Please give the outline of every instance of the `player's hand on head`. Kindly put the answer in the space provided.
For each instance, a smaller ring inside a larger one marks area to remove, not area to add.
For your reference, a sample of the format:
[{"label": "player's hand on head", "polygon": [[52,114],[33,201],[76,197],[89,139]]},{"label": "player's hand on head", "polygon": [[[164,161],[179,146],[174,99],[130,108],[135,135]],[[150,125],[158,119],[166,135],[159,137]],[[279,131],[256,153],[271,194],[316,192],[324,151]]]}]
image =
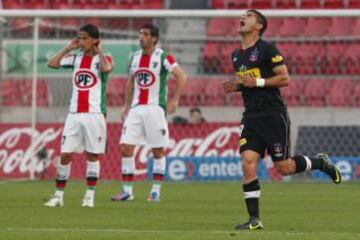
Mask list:
[{"label": "player's hand on head", "polygon": [[96,53],[100,53],[98,52],[102,51],[102,45],[99,39],[98,41],[95,45],[94,43],[94,50]]},{"label": "player's hand on head", "polygon": [[76,38],[72,40],[68,43],[68,44],[66,48],[71,51],[71,50],[75,50],[75,49],[79,48],[79,43],[77,38]]},{"label": "player's hand on head", "polygon": [[231,92],[236,91],[236,85],[234,81],[231,81],[227,79],[225,80],[223,80],[222,83],[223,88],[225,92]]},{"label": "player's hand on head", "polygon": [[256,78],[248,74],[245,74],[245,76],[244,74],[242,78],[243,84],[246,87],[252,88],[250,87],[256,87]]},{"label": "player's hand on head", "polygon": [[169,101],[167,105],[167,114],[170,114],[168,115],[175,113],[176,109],[178,105],[178,101],[179,100],[173,99]]}]

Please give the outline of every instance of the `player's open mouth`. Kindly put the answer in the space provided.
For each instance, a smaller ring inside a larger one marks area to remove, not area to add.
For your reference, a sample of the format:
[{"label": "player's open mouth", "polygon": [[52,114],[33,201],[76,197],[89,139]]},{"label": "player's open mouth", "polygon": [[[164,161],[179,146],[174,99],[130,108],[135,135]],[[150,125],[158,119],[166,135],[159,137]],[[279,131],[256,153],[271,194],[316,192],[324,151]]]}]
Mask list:
[{"label": "player's open mouth", "polygon": [[240,20],[240,27],[243,27],[245,24],[246,23],[242,20]]}]

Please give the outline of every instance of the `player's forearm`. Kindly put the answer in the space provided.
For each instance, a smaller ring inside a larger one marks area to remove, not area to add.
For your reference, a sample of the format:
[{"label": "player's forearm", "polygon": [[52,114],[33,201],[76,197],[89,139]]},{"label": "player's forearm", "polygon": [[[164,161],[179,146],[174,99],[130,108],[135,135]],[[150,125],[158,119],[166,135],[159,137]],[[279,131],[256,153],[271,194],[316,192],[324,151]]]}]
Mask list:
[{"label": "player's forearm", "polygon": [[133,82],[132,80],[129,80],[126,85],[125,97],[124,102],[124,107],[128,109],[130,109],[133,96],[134,89]]},{"label": "player's forearm", "polygon": [[49,59],[48,64],[47,62],[48,67],[53,68],[59,68],[60,66],[60,62],[62,58],[70,52],[71,52],[71,49],[65,47],[59,51]]},{"label": "player's forearm", "polygon": [[110,73],[113,69],[113,67],[111,63],[107,60],[102,51],[99,51],[98,53],[100,65],[100,71],[104,73]]},{"label": "player's forearm", "polygon": [[266,79],[265,82],[265,87],[283,87],[288,86],[289,82],[290,82],[290,78],[288,74],[279,74],[281,75],[276,75],[272,77]]}]

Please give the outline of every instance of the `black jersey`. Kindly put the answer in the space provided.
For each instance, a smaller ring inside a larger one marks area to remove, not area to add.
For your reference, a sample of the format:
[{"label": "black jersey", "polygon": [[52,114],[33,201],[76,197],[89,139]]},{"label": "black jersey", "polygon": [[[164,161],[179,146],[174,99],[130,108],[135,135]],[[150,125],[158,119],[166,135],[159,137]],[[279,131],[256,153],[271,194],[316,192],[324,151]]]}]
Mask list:
[{"label": "black jersey", "polygon": [[[284,64],[284,59],[275,46],[268,42],[259,39],[254,46],[244,50],[238,48],[234,50],[231,56],[231,60],[233,63],[234,70],[238,76],[249,74],[257,78],[268,78],[274,76],[273,68]],[[256,87],[250,88],[246,87],[242,87],[242,95],[244,100],[245,108],[244,117],[254,117],[261,116],[277,112],[282,112],[286,111],[286,106],[281,96],[279,88],[273,87]]]}]

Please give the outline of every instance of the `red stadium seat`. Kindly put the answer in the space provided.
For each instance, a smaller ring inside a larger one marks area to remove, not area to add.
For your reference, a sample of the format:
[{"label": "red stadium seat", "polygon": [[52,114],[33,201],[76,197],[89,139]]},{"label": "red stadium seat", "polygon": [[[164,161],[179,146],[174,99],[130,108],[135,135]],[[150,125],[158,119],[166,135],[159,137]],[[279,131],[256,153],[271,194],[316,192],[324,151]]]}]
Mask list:
[{"label": "red stadium seat", "polygon": [[300,3],[300,7],[303,9],[317,9],[321,8],[321,1],[307,0],[301,0]]},{"label": "red stadium seat", "polygon": [[322,69],[321,72],[327,74],[340,74],[344,71],[342,62],[343,56],[344,53],[347,47],[345,44],[341,43],[330,43],[326,46],[325,57],[325,58],[321,66]]},{"label": "red stadium seat", "polygon": [[224,0],[212,0],[211,3],[211,7],[215,9],[220,9],[227,8],[227,6],[225,6]]},{"label": "red stadium seat", "polygon": [[349,0],[348,3],[348,7],[351,8],[355,8],[359,9],[360,7],[360,1],[358,0]]},{"label": "red stadium seat", "polygon": [[295,43],[291,42],[290,43],[284,42],[279,42],[277,45],[278,48],[281,53],[284,57],[287,64],[288,69],[290,73],[294,73],[296,69],[296,65],[297,65],[294,54],[297,50],[299,47],[299,45]]},{"label": "red stadium seat", "polygon": [[297,0],[276,0],[275,5],[276,8],[283,9],[289,9],[298,8],[298,4],[299,5]]},{"label": "red stadium seat", "polygon": [[225,3],[225,8],[234,9],[249,9],[250,7],[250,1],[244,1],[232,0],[228,0],[227,3],[227,7]]},{"label": "red stadium seat", "polygon": [[287,105],[292,107],[301,106],[302,104],[302,100],[304,93],[304,85],[305,81],[303,80],[291,80],[289,86],[280,88],[281,92],[281,94],[285,100],[285,101]]},{"label": "red stadium seat", "polygon": [[[255,9],[268,9],[273,7],[273,2],[268,0],[250,0],[250,8]],[[242,1],[237,1],[240,2]]]},{"label": "red stadium seat", "polygon": [[231,43],[223,45],[222,45],[220,49],[220,55],[221,73],[228,74],[232,74],[234,73],[233,66],[232,62],[231,55],[234,50],[239,47],[239,43]]},{"label": "red stadium seat", "polygon": [[305,106],[309,106],[318,107],[326,106],[326,97],[329,87],[331,87],[332,81],[327,79],[311,79],[311,80],[305,82],[304,102]]},{"label": "red stadium seat", "polygon": [[357,80],[359,83],[358,82],[354,89],[354,104],[356,107],[360,107],[360,84],[359,80]]},{"label": "red stadium seat", "polygon": [[298,74],[311,74],[320,73],[321,68],[320,64],[323,60],[325,56],[325,49],[322,43],[307,43],[309,44],[304,44],[299,48],[295,51],[295,59],[296,63],[295,72]]},{"label": "red stadium seat", "polygon": [[324,0],[323,4],[323,8],[330,9],[336,9],[343,8],[345,7],[344,2],[343,0]]},{"label": "red stadium seat", "polygon": [[360,74],[360,69],[358,63],[359,65],[360,57],[360,47],[358,44],[354,43],[354,44],[349,45],[347,49],[344,53],[343,55],[345,72],[347,74]]},{"label": "red stadium seat", "polygon": [[111,79],[108,81],[107,88],[107,104],[110,106],[121,106],[125,103],[124,102],[126,87],[127,79],[123,78],[119,79]]},{"label": "red stadium seat", "polygon": [[279,29],[281,29],[284,20],[282,19],[284,18],[269,18],[268,21],[268,27],[265,33],[264,32],[265,36],[270,37],[278,36],[279,34]]},{"label": "red stadium seat", "polygon": [[332,88],[330,90],[329,99],[329,103],[331,106],[338,107],[349,107],[351,104],[352,93],[353,87],[353,80],[347,79],[336,79],[333,84]]},{"label": "red stadium seat", "polygon": [[203,79],[199,79],[193,78],[191,80],[190,78],[186,85],[180,100],[180,104],[184,106],[197,106],[201,105],[203,101],[204,89],[204,84],[208,82],[207,81]]},{"label": "red stadium seat", "polygon": [[279,30],[279,35],[284,37],[288,37],[292,36],[295,37],[302,33],[304,28],[305,22],[305,20],[301,18],[288,18],[283,21],[283,25],[282,26]]},{"label": "red stadium seat", "polygon": [[220,106],[224,105],[225,99],[225,93],[222,87],[222,83],[221,79],[205,79],[201,81],[206,82],[204,90],[204,99],[203,104],[209,106]]},{"label": "red stadium seat", "polygon": [[356,18],[355,21],[354,25],[352,27],[352,35],[360,35],[360,19],[358,18]]},{"label": "red stadium seat", "polygon": [[243,98],[242,97],[241,92],[233,92],[235,93],[230,93],[226,95],[227,98],[227,102],[229,106],[244,106]]},{"label": "red stadium seat", "polygon": [[352,26],[356,23],[355,22],[353,18],[345,18],[339,17],[336,17],[332,18],[330,27],[328,33],[329,36],[346,36],[351,35],[352,30]]},{"label": "red stadium seat", "polygon": [[220,69],[219,66],[220,61],[219,56],[220,55],[219,44],[215,42],[206,42],[203,48],[203,63],[204,71],[207,73],[218,73]]},{"label": "red stadium seat", "polygon": [[230,26],[233,24],[233,20],[228,18],[211,18],[208,24],[207,31],[207,35],[210,36],[224,36],[229,35]]},{"label": "red stadium seat", "polygon": [[0,83],[0,98],[3,106],[20,106],[22,101],[22,98],[20,90],[20,85],[18,81],[16,80],[11,79],[7,80],[1,80]]},{"label": "red stadium seat", "polygon": [[303,34],[306,36],[312,37],[316,36],[319,37],[323,36],[327,34],[331,23],[331,18],[309,18],[308,17],[307,22],[304,28]]}]

